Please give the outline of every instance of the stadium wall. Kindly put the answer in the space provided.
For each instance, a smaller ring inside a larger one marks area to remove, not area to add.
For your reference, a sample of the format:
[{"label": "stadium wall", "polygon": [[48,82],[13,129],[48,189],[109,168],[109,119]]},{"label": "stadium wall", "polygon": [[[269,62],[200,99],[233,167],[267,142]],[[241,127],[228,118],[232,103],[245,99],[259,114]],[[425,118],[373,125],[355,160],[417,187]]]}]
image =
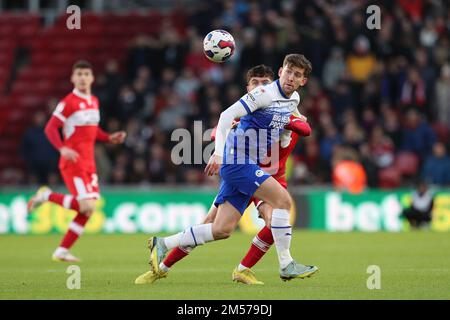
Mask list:
[{"label": "stadium wall", "polygon": [[[85,233],[121,233],[125,234],[140,233],[178,232],[191,225],[200,223],[206,215],[215,195],[214,189],[161,189],[155,190],[129,189],[106,189],[102,190],[102,198],[98,202],[97,209],[85,228]],[[411,190],[399,190],[391,191],[371,190],[358,195],[337,192],[332,189],[290,189],[295,205],[291,222],[297,228],[302,228],[335,232],[375,232],[379,231],[398,232],[409,231],[409,226],[400,218],[403,208],[411,203]],[[26,203],[31,194],[31,190],[13,190],[0,192],[0,234],[38,234],[63,233],[76,213],[49,203],[44,204],[28,217],[26,211]],[[440,190],[436,193],[431,230],[443,232],[450,231],[450,190]],[[240,222],[239,228],[244,232],[254,234],[263,226],[263,221],[257,217],[257,212],[253,204],[247,210]]]}]

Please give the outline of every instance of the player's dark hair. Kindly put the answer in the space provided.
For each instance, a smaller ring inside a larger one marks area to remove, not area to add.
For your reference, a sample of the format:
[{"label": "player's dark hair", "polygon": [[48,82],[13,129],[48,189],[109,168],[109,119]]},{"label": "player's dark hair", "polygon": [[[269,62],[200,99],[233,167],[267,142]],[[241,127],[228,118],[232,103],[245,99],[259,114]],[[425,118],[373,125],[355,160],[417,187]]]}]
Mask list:
[{"label": "player's dark hair", "polygon": [[285,58],[283,62],[283,67],[287,65],[288,66],[292,66],[304,69],[304,76],[308,78],[312,71],[312,65],[311,63],[304,55],[300,54],[290,54],[285,57]]},{"label": "player's dark hair", "polygon": [[85,60],[80,60],[76,62],[75,63],[72,68],[73,71],[77,69],[89,69],[93,71],[93,67],[91,63]]},{"label": "player's dark hair", "polygon": [[258,65],[248,70],[246,77],[247,83],[249,83],[250,79],[254,77],[269,77],[272,81],[274,78],[274,74],[273,70],[269,67],[263,64],[259,65]]}]

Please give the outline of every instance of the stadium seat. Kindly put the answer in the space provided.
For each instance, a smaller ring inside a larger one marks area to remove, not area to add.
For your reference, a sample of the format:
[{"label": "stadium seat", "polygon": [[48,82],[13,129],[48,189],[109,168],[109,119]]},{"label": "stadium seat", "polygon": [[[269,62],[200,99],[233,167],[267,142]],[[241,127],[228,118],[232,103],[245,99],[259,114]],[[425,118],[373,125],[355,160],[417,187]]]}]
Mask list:
[{"label": "stadium seat", "polygon": [[419,160],[418,156],[414,153],[410,152],[401,152],[396,155],[394,162],[394,168],[402,175],[411,177],[416,175],[418,171],[419,167]]},{"label": "stadium seat", "polygon": [[379,188],[386,189],[391,189],[400,187],[402,181],[401,176],[401,175],[398,170],[394,167],[390,167],[388,168],[382,169],[378,172]]},{"label": "stadium seat", "polygon": [[443,123],[434,123],[432,126],[433,129],[437,136],[438,136],[439,140],[446,144],[447,143],[450,141],[450,130],[448,126]]}]

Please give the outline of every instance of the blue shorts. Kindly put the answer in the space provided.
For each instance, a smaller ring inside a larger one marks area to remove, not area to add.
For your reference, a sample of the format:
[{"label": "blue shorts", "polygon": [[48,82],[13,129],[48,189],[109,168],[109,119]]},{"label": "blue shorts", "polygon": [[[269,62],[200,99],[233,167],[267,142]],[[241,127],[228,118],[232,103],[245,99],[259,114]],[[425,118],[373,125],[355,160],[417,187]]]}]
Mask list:
[{"label": "blue shorts", "polygon": [[271,176],[265,172],[256,164],[225,164],[221,166],[220,175],[222,179],[218,194],[213,204],[217,207],[227,201],[231,203],[240,213],[242,215],[247,207],[251,198],[260,185]]}]

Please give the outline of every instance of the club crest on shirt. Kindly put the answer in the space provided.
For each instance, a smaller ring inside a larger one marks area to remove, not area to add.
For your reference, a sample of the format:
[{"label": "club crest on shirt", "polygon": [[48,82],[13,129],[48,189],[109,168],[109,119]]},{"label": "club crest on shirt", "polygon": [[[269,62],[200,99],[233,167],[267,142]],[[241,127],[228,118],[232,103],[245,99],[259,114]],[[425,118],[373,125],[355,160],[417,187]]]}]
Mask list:
[{"label": "club crest on shirt", "polygon": [[264,174],[265,173],[261,170],[257,170],[255,173],[256,176],[258,177],[262,177]]},{"label": "club crest on shirt", "polygon": [[82,109],[85,109],[86,108],[86,104],[83,102],[81,102],[79,106],[81,110]]}]

